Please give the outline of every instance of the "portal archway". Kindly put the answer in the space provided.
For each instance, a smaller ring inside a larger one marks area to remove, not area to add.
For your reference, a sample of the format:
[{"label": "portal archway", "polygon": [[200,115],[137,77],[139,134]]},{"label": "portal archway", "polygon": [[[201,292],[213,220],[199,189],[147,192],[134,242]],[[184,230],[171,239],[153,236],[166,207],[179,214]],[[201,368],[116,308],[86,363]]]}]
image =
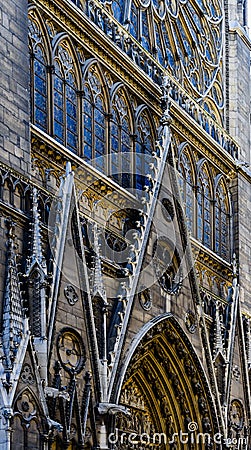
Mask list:
[{"label": "portal archway", "polygon": [[198,448],[202,450],[217,449],[221,448],[219,440],[219,426],[212,393],[199,359],[188,338],[175,318],[169,313],[155,319],[145,326],[135,340],[125,363],[120,386],[117,392],[117,402],[126,407],[131,415],[118,414],[115,421],[116,437],[116,450],[131,450],[135,448],[160,450],[175,449],[189,449]]}]

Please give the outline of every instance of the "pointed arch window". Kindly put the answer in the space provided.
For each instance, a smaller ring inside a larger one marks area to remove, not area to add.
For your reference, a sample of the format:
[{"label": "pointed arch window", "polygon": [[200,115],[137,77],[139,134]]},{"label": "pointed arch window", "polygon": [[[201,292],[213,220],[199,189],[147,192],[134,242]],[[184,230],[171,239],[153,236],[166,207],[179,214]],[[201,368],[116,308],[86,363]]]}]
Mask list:
[{"label": "pointed arch window", "polygon": [[92,164],[99,170],[102,171],[106,170],[105,160],[104,156],[106,152],[106,119],[104,95],[100,79],[97,73],[96,73],[94,68],[88,72],[87,80],[84,85],[84,116],[83,120],[84,124],[84,157],[87,162],[92,160]]},{"label": "pointed arch window", "polygon": [[129,187],[131,184],[131,161],[132,139],[132,131],[131,122],[129,114],[129,109],[123,92],[121,91],[115,94],[112,106],[111,133],[110,162],[110,175],[115,181],[124,187]]},{"label": "pointed arch window", "polygon": [[197,236],[198,240],[202,242],[206,247],[210,248],[212,244],[212,233],[211,226],[212,222],[211,205],[211,193],[209,177],[207,170],[204,165],[200,171],[198,183],[197,200]]},{"label": "pointed arch window", "polygon": [[228,261],[229,258],[229,208],[226,190],[222,182],[217,186],[216,192],[215,205],[215,252]]},{"label": "pointed arch window", "polygon": [[140,115],[137,122],[135,156],[135,186],[136,190],[142,191],[144,188],[144,186],[149,186],[150,182],[146,176],[149,171],[149,164],[152,159],[152,154],[154,150],[154,142],[153,131],[151,127],[149,118],[147,112],[143,111]]},{"label": "pointed arch window", "polygon": [[131,7],[130,27],[130,32],[135,39],[139,39],[139,10],[136,5],[134,1],[135,0],[132,0]]},{"label": "pointed arch window", "polygon": [[164,53],[162,43],[161,28],[160,24],[156,21],[154,21],[155,32],[156,44],[156,53],[160,64],[165,65]]},{"label": "pointed arch window", "polygon": [[78,129],[77,116],[78,112],[77,85],[76,77],[72,58],[68,49],[67,50],[67,45],[61,44],[58,49],[54,64],[54,136],[56,140],[76,154],[77,153],[78,147]]},{"label": "pointed arch window", "polygon": [[180,159],[179,172],[180,170],[180,183],[182,198],[184,206],[185,213],[187,221],[187,225],[190,232],[194,231],[193,230],[194,205],[194,199],[193,188],[194,184],[193,177],[192,165],[190,159],[187,154],[183,152]]},{"label": "pointed arch window", "polygon": [[114,0],[112,3],[112,8],[114,16],[118,22],[123,23],[124,15],[124,1],[122,0]]},{"label": "pointed arch window", "polygon": [[146,50],[150,52],[151,50],[151,46],[149,28],[149,16],[150,12],[147,8],[146,10],[141,10],[141,22],[142,32],[141,39],[142,45]]},{"label": "pointed arch window", "polygon": [[41,129],[46,132],[48,125],[48,107],[47,92],[48,88],[47,75],[47,63],[45,53],[45,47],[42,36],[42,33],[38,25],[35,21],[31,20],[29,22],[29,34],[31,42],[30,57],[30,84],[31,106],[31,122]]}]

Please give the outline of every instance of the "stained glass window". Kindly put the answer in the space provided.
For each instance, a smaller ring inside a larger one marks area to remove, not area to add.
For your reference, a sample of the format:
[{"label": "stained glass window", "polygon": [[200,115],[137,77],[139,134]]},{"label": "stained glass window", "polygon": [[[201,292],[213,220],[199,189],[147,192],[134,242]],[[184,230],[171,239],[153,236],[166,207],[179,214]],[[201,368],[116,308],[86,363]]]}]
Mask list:
[{"label": "stained glass window", "polygon": [[92,163],[98,170],[102,171],[106,170],[106,165],[104,156],[106,151],[106,117],[104,103],[104,97],[100,79],[94,67],[88,72],[86,83],[84,85],[84,107],[83,112],[84,134],[84,157],[86,161],[92,161]]},{"label": "stained glass window", "polygon": [[64,79],[63,70],[57,61],[54,66],[55,70],[54,79],[54,135],[57,140],[63,145],[65,141],[64,136],[65,135],[64,130],[64,111],[65,107],[64,102]]},{"label": "stained glass window", "polygon": [[192,233],[193,229],[194,202],[193,187],[194,183],[193,180],[192,167],[191,162],[187,154],[183,152],[181,156],[179,169],[181,175],[180,179],[180,183],[182,198],[184,206],[185,213],[187,221],[188,228]]},{"label": "stained glass window", "polygon": [[223,258],[227,260],[229,259],[229,211],[227,198],[226,191],[224,188],[223,183],[220,183],[217,187],[216,193],[215,206],[215,252]]},{"label": "stained glass window", "polygon": [[73,62],[72,58],[66,44],[63,44],[59,46],[56,58],[54,64],[54,136],[57,141],[64,145],[73,152],[77,154],[78,148],[78,136],[77,113],[78,108],[77,91],[77,85]]},{"label": "stained glass window", "polygon": [[149,11],[147,10],[141,10],[141,22],[142,30],[141,41],[143,46],[146,50],[150,51],[151,47],[150,41],[149,24],[148,19],[149,21]]},{"label": "stained glass window", "polygon": [[129,187],[131,184],[131,164],[132,136],[130,119],[128,107],[125,97],[122,91],[119,91],[114,97],[113,103],[111,124],[111,128],[110,167],[111,172],[110,174],[113,179],[124,187]]},{"label": "stained glass window", "polygon": [[137,123],[136,137],[135,168],[135,186],[136,190],[142,191],[144,188],[144,186],[149,186],[149,180],[146,176],[147,173],[149,173],[149,164],[152,159],[152,153],[154,150],[154,139],[152,130],[150,124],[149,118],[146,112],[144,111],[139,117]]},{"label": "stained glass window", "polygon": [[137,40],[139,37],[139,31],[138,33],[139,27],[139,11],[135,4],[136,3],[132,0],[131,7],[130,27],[130,32]]},{"label": "stained glass window", "polygon": [[116,18],[118,22],[123,23],[124,15],[124,1],[122,0],[116,0],[112,2],[112,8],[115,19]]},{"label": "stained glass window", "polygon": [[[122,2],[122,0],[112,0],[111,5],[114,17],[122,24],[126,26],[129,32],[143,47],[147,51],[165,67],[168,66],[171,72],[186,89],[200,102],[202,97],[210,99],[210,112],[214,113],[218,110],[217,118],[220,118],[224,100],[222,86],[222,49],[223,9],[217,0],[212,0],[208,2],[197,0],[182,1],[172,0],[163,1],[159,0],[129,0]],[[219,88],[220,96],[215,94],[215,85]],[[135,54],[132,50],[130,54],[135,58]],[[141,65],[141,58],[138,58],[138,64]],[[132,47],[136,46],[133,42]]]},{"label": "stained glass window", "polygon": [[211,192],[210,187],[209,176],[207,171],[203,165],[200,171],[198,184],[197,201],[197,238],[206,246],[210,248],[212,243],[211,228],[212,221],[211,206]]}]

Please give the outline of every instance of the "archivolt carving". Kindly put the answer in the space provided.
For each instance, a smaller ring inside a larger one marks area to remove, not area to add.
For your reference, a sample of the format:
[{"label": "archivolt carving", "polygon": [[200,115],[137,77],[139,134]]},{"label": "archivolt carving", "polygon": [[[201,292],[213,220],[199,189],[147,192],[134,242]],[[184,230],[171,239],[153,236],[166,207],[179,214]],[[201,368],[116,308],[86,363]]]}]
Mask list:
[{"label": "archivolt carving", "polygon": [[[213,434],[217,428],[217,423],[207,386],[202,371],[197,362],[189,345],[176,328],[174,323],[162,322],[155,326],[147,333],[138,346],[129,365],[121,392],[119,402],[127,407],[132,417],[126,418],[121,415],[117,417],[116,427],[118,433],[123,432],[128,436],[132,431],[138,435],[145,433],[149,436],[149,442],[153,443],[156,433],[164,433],[168,442],[171,441],[174,433],[186,432],[190,430],[190,423],[196,423],[196,432]],[[201,448],[214,448],[213,439]],[[159,449],[166,448],[161,442],[154,447]],[[130,448],[125,442],[121,449]],[[180,448],[180,444],[177,440],[175,448]],[[147,446],[141,448],[148,448]]]}]

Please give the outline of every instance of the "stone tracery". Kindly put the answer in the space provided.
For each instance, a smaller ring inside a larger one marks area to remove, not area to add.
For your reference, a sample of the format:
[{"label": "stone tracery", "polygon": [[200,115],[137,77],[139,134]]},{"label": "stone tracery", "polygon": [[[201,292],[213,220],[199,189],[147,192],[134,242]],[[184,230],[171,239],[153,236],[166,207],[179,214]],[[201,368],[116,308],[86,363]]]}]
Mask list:
[{"label": "stone tracery", "polygon": [[160,1],[156,0],[150,1],[135,1],[125,4],[118,0],[112,2],[112,11],[115,17],[132,35],[162,65],[192,93],[198,96],[198,100],[202,96],[202,105],[212,113],[213,102],[217,109],[221,110],[223,106],[222,77],[221,69],[222,49],[222,27],[223,15],[221,1],[214,1],[209,3],[204,1],[178,0]]}]

